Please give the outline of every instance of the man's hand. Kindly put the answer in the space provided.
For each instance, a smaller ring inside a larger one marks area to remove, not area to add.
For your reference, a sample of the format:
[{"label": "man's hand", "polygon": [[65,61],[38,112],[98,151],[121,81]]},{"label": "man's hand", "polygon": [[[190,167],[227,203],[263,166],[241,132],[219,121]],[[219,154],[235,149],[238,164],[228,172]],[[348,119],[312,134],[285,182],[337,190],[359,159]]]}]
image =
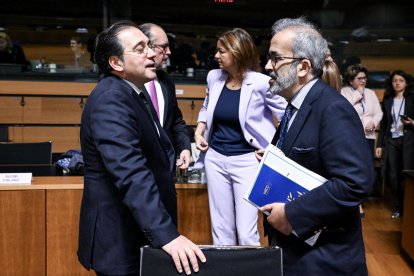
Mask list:
[{"label": "man's hand", "polygon": [[293,229],[287,218],[285,211],[285,204],[283,203],[271,203],[273,204],[268,204],[260,208],[262,212],[266,211],[270,213],[270,214],[267,218],[267,220],[271,226],[280,232],[286,235],[290,235]]},{"label": "man's hand", "polygon": [[181,169],[187,169],[189,166],[191,159],[191,153],[188,149],[184,149],[180,154],[179,159],[178,158],[176,166]]},{"label": "man's hand", "polygon": [[172,258],[178,272],[182,274],[183,268],[187,276],[191,274],[190,262],[192,268],[194,272],[198,272],[199,268],[197,258],[198,257],[202,263],[206,262],[206,258],[200,248],[190,240],[184,236],[180,235],[180,236],[173,240],[169,243],[163,246],[162,249],[169,254]]}]

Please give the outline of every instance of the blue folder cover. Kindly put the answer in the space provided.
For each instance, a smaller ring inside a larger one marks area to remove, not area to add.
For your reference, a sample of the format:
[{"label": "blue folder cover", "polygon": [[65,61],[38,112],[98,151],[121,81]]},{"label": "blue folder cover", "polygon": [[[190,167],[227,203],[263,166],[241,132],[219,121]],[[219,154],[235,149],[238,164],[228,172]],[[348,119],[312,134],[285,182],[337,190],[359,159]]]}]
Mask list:
[{"label": "blue folder cover", "polygon": [[249,200],[253,202],[259,206],[263,206],[270,203],[277,202],[285,202],[290,201],[300,196],[308,191],[308,190],[276,171],[272,169],[268,166],[264,164],[261,169],[259,173],[254,186],[250,193]]},{"label": "blue folder cover", "polygon": [[267,204],[277,202],[283,203],[294,200],[314,188],[324,183],[326,179],[309,170],[285,156],[281,150],[272,145],[269,145],[266,150],[257,170],[256,175],[250,188],[244,198],[257,207],[261,207]]},{"label": "blue folder cover", "polygon": [[[269,145],[266,150],[260,163],[253,181],[249,190],[243,198],[258,208],[270,203],[278,202],[283,203],[294,200],[311,190],[321,185],[328,180],[295,162],[284,155],[282,151],[273,145]],[[321,233],[320,229],[311,237],[304,241],[311,246],[313,246]],[[265,215],[269,215],[266,211]],[[296,235],[293,231],[292,233]]]}]

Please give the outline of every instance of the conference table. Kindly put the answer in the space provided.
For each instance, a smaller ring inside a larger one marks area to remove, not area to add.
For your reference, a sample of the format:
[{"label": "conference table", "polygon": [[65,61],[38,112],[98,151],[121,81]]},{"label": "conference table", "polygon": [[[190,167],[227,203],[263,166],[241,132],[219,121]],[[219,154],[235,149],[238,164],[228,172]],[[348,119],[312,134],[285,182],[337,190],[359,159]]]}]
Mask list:
[{"label": "conference table", "polygon": [[[37,176],[32,179],[31,185],[0,185],[0,266],[2,275],[32,275],[36,276],[43,275],[96,275],[82,267],[77,260],[78,232],[80,206],[83,187],[83,176]],[[177,183],[176,186],[178,202],[178,209],[179,231],[198,244],[212,244],[210,220],[209,215],[207,192],[207,186],[203,184]]]}]

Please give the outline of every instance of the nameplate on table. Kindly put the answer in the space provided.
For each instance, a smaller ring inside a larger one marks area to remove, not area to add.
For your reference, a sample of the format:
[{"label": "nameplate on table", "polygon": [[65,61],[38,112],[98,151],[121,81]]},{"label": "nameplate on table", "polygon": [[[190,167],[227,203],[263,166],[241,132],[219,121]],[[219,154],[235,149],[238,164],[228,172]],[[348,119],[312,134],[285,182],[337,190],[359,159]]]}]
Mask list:
[{"label": "nameplate on table", "polygon": [[182,89],[176,89],[176,95],[184,95],[184,90]]},{"label": "nameplate on table", "polygon": [[0,173],[0,185],[30,185],[32,181],[32,173]]}]

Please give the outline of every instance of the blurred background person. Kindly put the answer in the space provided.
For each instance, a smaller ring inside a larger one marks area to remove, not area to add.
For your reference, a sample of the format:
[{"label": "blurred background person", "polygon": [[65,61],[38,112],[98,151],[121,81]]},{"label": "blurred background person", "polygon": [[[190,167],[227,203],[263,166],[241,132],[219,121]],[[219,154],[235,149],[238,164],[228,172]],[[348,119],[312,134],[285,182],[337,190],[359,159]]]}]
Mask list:
[{"label": "blurred background person", "polygon": [[211,70],[207,77],[207,94],[199,114],[195,137],[197,148],[202,152],[195,167],[205,166],[207,182],[213,241],[214,245],[260,245],[257,227],[258,210],[246,201],[243,198],[253,178],[259,163],[255,155],[256,150],[265,148],[270,142],[275,132],[274,116],[280,121],[287,104],[285,100],[279,96],[272,95],[268,90],[270,77],[258,72],[261,70],[258,52],[251,36],[244,29],[236,28],[219,35],[217,43],[217,50],[215,56],[220,68]]},{"label": "blurred background person", "polygon": [[402,70],[392,72],[386,83],[386,87],[383,104],[383,108],[384,116],[381,123],[376,152],[376,158],[383,158],[383,171],[387,175],[391,190],[393,207],[392,218],[397,218],[403,215],[403,196],[404,192],[403,185],[403,174],[402,170],[414,169],[414,103],[413,78]]},{"label": "blurred background person", "polygon": [[[180,109],[177,102],[175,85],[172,78],[164,70],[166,66],[166,62],[171,54],[168,37],[164,30],[158,25],[151,23],[145,23],[139,26],[140,30],[149,38],[149,42],[153,47],[156,55],[154,59],[156,67],[156,79],[145,84],[145,95],[148,101],[153,103],[155,113],[158,117],[161,125],[166,132],[174,147],[177,157],[177,167],[180,169],[187,169],[191,161],[191,143],[188,131]],[[154,86],[150,83],[152,82]]]},{"label": "blurred background person", "polygon": [[376,127],[380,124],[383,114],[377,95],[373,90],[366,88],[367,76],[368,71],[366,67],[360,64],[355,64],[348,67],[345,76],[346,81],[348,82],[348,86],[342,88],[341,93],[354,107],[360,118],[364,128],[366,138],[372,151],[372,157],[375,158],[375,138],[376,140],[375,131]]},{"label": "blurred background person", "polygon": [[0,63],[16,64],[20,64],[27,65],[27,62],[23,49],[19,46],[13,43],[10,37],[7,33],[3,32],[0,32]]},{"label": "blurred background person", "polygon": [[[345,74],[345,78],[349,85],[341,89],[341,94],[352,104],[359,116],[363,126],[366,138],[372,153],[373,162],[375,162],[375,142],[376,136],[375,131],[376,127],[380,124],[383,114],[379,100],[376,94],[373,90],[366,88],[368,69],[361,64],[355,64],[348,67]],[[361,205],[360,210],[361,217],[365,216]]]},{"label": "blurred background person", "polygon": [[327,55],[323,68],[322,80],[337,91],[340,92],[342,87],[342,81],[339,69],[335,62],[333,61],[332,57]]},{"label": "blurred background person", "polygon": [[82,67],[83,65],[83,60],[85,52],[84,51],[82,48],[82,43],[81,38],[77,36],[73,36],[70,40],[70,46],[74,56],[74,66],[77,67]]}]

